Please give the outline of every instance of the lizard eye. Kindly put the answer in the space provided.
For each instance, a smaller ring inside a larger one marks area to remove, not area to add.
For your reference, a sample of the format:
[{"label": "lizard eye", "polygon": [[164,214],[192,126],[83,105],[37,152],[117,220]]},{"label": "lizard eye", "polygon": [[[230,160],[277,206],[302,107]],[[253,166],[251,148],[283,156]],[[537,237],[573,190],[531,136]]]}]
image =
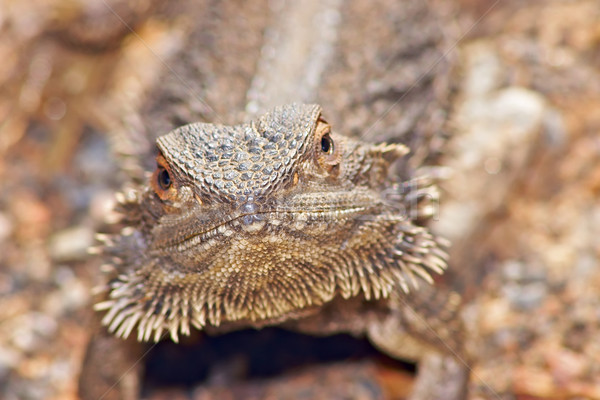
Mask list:
[{"label": "lizard eye", "polygon": [[326,170],[332,172],[341,160],[341,148],[344,146],[335,145],[331,132],[331,127],[326,121],[319,119],[315,128],[315,134],[314,138],[315,142],[315,151],[318,164]]},{"label": "lizard eye", "polygon": [[174,178],[171,173],[169,166],[165,159],[162,155],[158,155],[156,159],[157,162],[157,166],[151,179],[151,185],[157,195],[163,200],[172,200],[177,194],[178,189],[175,184]]},{"label": "lizard eye", "polygon": [[172,183],[171,178],[168,171],[163,167],[159,165],[157,172],[157,181],[158,185],[161,189],[165,191],[169,189]]},{"label": "lizard eye", "polygon": [[328,132],[321,138],[321,149],[323,153],[328,154],[332,154],[334,151],[334,144],[332,139]]}]

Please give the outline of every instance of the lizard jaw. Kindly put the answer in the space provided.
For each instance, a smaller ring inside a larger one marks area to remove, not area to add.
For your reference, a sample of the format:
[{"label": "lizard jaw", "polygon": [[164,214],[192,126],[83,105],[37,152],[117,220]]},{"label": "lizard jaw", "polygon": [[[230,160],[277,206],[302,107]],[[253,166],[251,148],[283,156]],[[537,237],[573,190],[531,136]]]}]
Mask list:
[{"label": "lizard jaw", "polygon": [[302,210],[282,210],[258,212],[250,214],[242,214],[233,218],[226,220],[221,223],[210,228],[187,236],[179,241],[173,242],[166,246],[161,247],[156,249],[167,250],[175,248],[180,251],[186,250],[214,237],[222,235],[227,237],[232,235],[235,230],[240,230],[248,234],[259,234],[266,226],[279,227],[284,221],[289,220],[299,228],[305,228],[312,223],[326,224],[329,222],[343,218],[359,217],[364,215],[365,207],[348,207],[327,210],[323,209],[310,211]]}]

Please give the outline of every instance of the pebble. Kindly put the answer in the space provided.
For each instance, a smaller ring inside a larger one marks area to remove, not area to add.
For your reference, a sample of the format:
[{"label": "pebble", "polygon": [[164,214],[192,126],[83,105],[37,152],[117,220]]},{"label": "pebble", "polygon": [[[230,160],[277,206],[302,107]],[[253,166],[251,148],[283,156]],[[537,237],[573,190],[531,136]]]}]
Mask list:
[{"label": "pebble", "polygon": [[89,208],[89,212],[94,221],[105,222],[109,223],[118,221],[120,217],[120,214],[114,210],[116,204],[115,191],[106,189],[99,192],[92,197]]},{"label": "pebble", "polygon": [[22,358],[22,353],[14,349],[7,346],[0,346],[0,379],[10,370],[14,368],[21,362]]},{"label": "pebble", "polygon": [[33,352],[41,347],[46,341],[43,339],[51,337],[55,334],[58,327],[56,320],[42,313],[33,311],[4,322],[9,325],[12,333],[11,341],[14,346],[24,352]]},{"label": "pebble", "polygon": [[74,226],[55,233],[51,237],[49,243],[49,252],[52,259],[60,262],[78,260],[85,258],[87,254],[87,249],[94,243],[94,236],[93,232],[89,227],[83,226]]},{"label": "pebble", "polygon": [[12,234],[14,230],[14,224],[10,218],[5,214],[4,213],[0,213],[0,242],[3,242],[9,238]]}]

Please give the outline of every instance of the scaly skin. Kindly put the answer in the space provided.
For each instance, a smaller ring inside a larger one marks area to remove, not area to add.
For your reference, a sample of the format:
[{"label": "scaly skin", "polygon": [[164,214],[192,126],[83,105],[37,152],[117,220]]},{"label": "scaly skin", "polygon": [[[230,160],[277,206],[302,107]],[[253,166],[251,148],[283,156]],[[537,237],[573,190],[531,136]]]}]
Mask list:
[{"label": "scaly skin", "polygon": [[[190,326],[218,333],[238,328],[283,325],[300,331],[321,334],[344,332],[368,336],[379,348],[393,356],[417,359],[430,348],[462,354],[460,323],[456,315],[460,300],[452,294],[432,289],[430,272],[442,274],[447,265],[443,242],[417,223],[431,217],[431,202],[437,192],[427,176],[404,182],[387,172],[390,166],[409,152],[402,144],[368,144],[334,133],[316,105],[291,105],[277,107],[251,123],[229,126],[197,123],[181,127],[158,139],[157,167],[148,186],[122,197],[120,206],[125,227],[119,235],[106,238],[105,256],[113,262],[104,300],[95,309],[104,311],[102,323],[112,335],[125,339],[136,336],[138,341],[160,340],[167,331],[174,341],[190,332]],[[115,376],[95,385],[91,364],[101,362],[96,355],[112,345],[98,346],[98,341],[120,342],[105,332],[92,341],[82,376],[82,398],[95,398],[114,384]],[[457,395],[444,392],[444,399],[461,397],[466,376],[462,371]]]}]

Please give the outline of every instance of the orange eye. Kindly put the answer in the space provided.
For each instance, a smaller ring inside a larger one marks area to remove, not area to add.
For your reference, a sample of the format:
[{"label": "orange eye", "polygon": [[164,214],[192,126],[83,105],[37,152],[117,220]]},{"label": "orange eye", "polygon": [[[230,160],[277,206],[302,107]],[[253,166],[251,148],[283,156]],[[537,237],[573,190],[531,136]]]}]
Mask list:
[{"label": "orange eye", "polygon": [[173,200],[177,193],[173,177],[168,164],[162,155],[158,155],[156,159],[157,167],[154,172],[151,179],[151,185],[157,195],[163,200]]},{"label": "orange eye", "polygon": [[161,189],[166,191],[167,190],[171,187],[172,182],[169,173],[166,169],[161,166],[160,165],[157,169],[157,175],[156,179],[158,184]]}]

